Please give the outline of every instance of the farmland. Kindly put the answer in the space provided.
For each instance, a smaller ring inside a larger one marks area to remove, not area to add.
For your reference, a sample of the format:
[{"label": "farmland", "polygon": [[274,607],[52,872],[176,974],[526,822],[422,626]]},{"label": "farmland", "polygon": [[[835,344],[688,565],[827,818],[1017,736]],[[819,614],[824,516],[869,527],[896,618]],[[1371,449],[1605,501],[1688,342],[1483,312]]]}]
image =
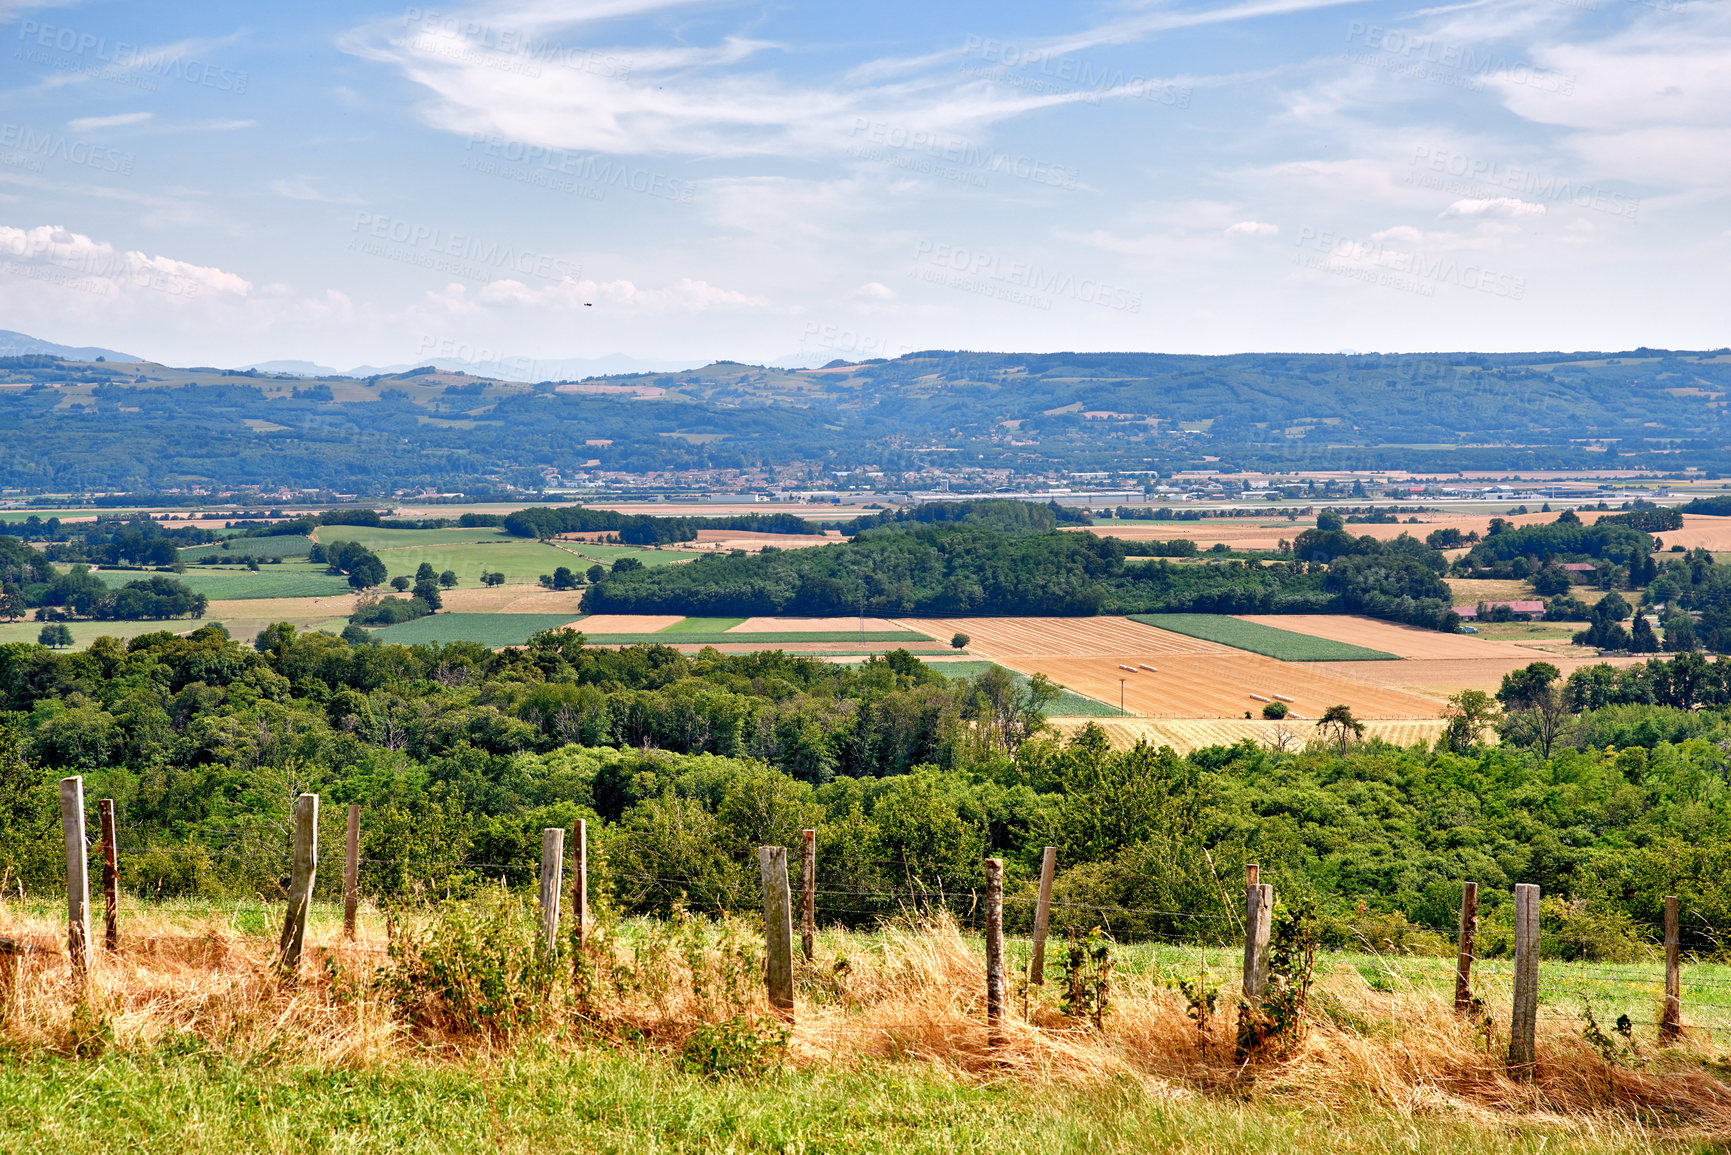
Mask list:
[{"label": "farmland", "polygon": [[[257,571],[219,567],[192,567],[176,577],[193,590],[213,600],[235,600],[326,597],[352,593],[344,576],[328,574],[323,566],[304,563],[285,562],[279,565],[264,565]],[[113,584],[120,574],[104,573],[104,578]]]},{"label": "farmland", "polygon": [[180,551],[181,560],[190,564],[196,563],[207,557],[222,559],[266,558],[271,557],[296,558],[305,557],[314,545],[312,538],[295,535],[279,535],[264,537],[231,537],[224,542],[185,548]]},{"label": "farmland", "polygon": [[490,614],[442,613],[376,630],[374,634],[380,643],[409,645],[463,641],[477,642],[493,648],[523,644],[535,633],[574,624],[572,616],[559,614],[520,614],[498,613]]},{"label": "farmland", "polygon": [[1132,615],[1129,620],[1290,662],[1396,660],[1395,654],[1338,640],[1328,635],[1289,631],[1273,625],[1280,617],[1256,619],[1204,614],[1162,614],[1158,615]]}]

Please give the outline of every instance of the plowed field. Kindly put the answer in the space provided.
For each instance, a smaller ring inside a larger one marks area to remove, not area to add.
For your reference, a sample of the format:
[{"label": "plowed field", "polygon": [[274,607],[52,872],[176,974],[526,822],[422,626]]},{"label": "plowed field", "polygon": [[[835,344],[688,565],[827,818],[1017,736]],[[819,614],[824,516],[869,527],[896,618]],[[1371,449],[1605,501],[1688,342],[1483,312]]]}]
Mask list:
[{"label": "plowed field", "polygon": [[969,651],[995,660],[1038,655],[1065,657],[1140,655],[1120,659],[1132,664],[1162,654],[1242,654],[1233,648],[1155,628],[1120,617],[1015,618],[901,619],[893,624],[946,640],[958,632],[970,636]]},{"label": "plowed field", "polygon": [[[993,656],[1002,664],[1023,673],[1042,673],[1072,690],[1111,704],[1119,701],[1122,678],[1123,704],[1129,713],[1153,718],[1241,718],[1246,709],[1258,715],[1266,700],[1284,694],[1292,711],[1313,720],[1332,704],[1347,704],[1359,719],[1434,719],[1444,703],[1435,696],[1342,674],[1338,667],[1400,667],[1404,662],[1333,663],[1288,663],[1221,647],[1221,653],[1156,654],[1144,649],[1133,654],[1102,657]],[[1157,673],[1140,668],[1143,663],[1157,667]]]},{"label": "plowed field", "polygon": [[[1196,721],[1060,718],[1052,722],[1062,733],[1071,734],[1092,721],[1102,728],[1115,747],[1129,747],[1140,739],[1156,745],[1168,745],[1181,754],[1208,746],[1233,744],[1247,738],[1266,746],[1277,741],[1278,723],[1242,720]],[[1435,742],[1445,724],[1439,720],[1371,721],[1366,723],[1366,738],[1378,738],[1397,745],[1411,745],[1418,742]],[[1299,746],[1316,737],[1314,726],[1303,722],[1285,723],[1285,730]]]},{"label": "plowed field", "polygon": [[1535,661],[1547,662],[1556,667],[1565,678],[1576,668],[1603,663],[1620,667],[1644,661],[1642,656],[1570,656],[1555,652],[1526,649],[1521,658],[1457,659],[1418,659],[1399,662],[1367,663],[1317,663],[1321,668],[1366,682],[1441,697],[1466,689],[1478,689],[1493,693],[1499,688],[1504,674]]}]

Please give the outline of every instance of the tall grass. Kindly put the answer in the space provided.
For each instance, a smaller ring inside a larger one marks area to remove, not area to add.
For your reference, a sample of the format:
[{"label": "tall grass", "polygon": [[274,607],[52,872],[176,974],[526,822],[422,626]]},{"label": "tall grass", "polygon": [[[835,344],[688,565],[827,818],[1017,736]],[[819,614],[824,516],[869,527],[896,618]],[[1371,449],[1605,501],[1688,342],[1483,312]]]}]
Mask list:
[{"label": "tall grass", "polygon": [[[1062,1013],[1060,961],[1043,988],[1016,983],[999,1047],[988,1046],[979,944],[942,916],[867,933],[824,932],[814,963],[800,962],[795,1022],[784,1026],[762,1001],[760,933],[746,920],[602,921],[580,961],[537,948],[531,913],[505,897],[437,911],[370,913],[351,944],[329,908],[318,910],[300,973],[286,976],[274,961],[275,935],[228,910],[146,905],[128,915],[120,952],[101,952],[82,994],[67,970],[60,924],[48,910],[0,902],[0,932],[45,948],[22,957],[0,1012],[0,1148],[29,1151],[41,1136],[25,1120],[49,1120],[63,1150],[97,1134],[100,1117],[141,1150],[300,1150],[271,1105],[295,1102],[314,1126],[371,1128],[390,1150],[554,1149],[687,1150],[718,1134],[740,1149],[939,1150],[1467,1150],[1472,1143],[1545,1150],[1638,1150],[1731,1138],[1731,1090],[1713,1075],[1725,1058],[1712,1032],[1698,1031],[1668,1051],[1637,1038],[1589,1041],[1582,1020],[1544,1019],[1536,1080],[1521,1085],[1503,1073],[1505,1007],[1473,1021],[1452,1015],[1443,983],[1366,978],[1358,965],[1320,972],[1303,1035],[1278,1053],[1238,1055],[1227,957],[1125,952],[1101,1026]],[[1216,1014],[1201,1016],[1175,980],[1185,974],[1222,989]],[[171,1101],[207,1121],[180,1146],[166,1139]]]}]

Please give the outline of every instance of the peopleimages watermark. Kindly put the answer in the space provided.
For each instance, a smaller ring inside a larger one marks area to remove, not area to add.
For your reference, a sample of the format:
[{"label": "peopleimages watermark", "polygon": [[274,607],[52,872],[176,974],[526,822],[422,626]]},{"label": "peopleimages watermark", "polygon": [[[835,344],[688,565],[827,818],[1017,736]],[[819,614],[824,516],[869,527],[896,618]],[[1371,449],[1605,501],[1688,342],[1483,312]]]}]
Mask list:
[{"label": "peopleimages watermark", "polygon": [[581,266],[550,254],[516,248],[475,236],[372,212],[358,211],[352,225],[353,236],[347,248],[367,255],[441,273],[487,282],[515,276],[532,277],[556,282],[581,276]]},{"label": "peopleimages watermark", "polygon": [[100,296],[112,296],[121,286],[162,293],[170,297],[193,298],[205,287],[198,279],[178,273],[172,264],[150,259],[136,252],[122,252],[108,247],[56,240],[54,232],[44,229],[27,231],[0,228],[0,274],[34,280]]},{"label": "peopleimages watermark", "polygon": [[606,189],[613,188],[687,204],[695,198],[695,183],[610,159],[480,134],[471,134],[461,167],[465,170],[552,191],[598,201],[605,199]]},{"label": "peopleimages watermark", "polygon": [[1191,88],[1128,73],[1123,70],[1098,66],[1075,56],[1053,56],[1049,50],[1029,49],[1007,42],[971,35],[964,42],[963,55],[984,60],[986,65],[963,67],[963,72],[1026,91],[1054,94],[1077,94],[1081,102],[1098,105],[1108,94],[1187,110],[1192,96]]},{"label": "peopleimages watermark", "polygon": [[1455,196],[1514,195],[1537,202],[1562,202],[1634,221],[1637,215],[1641,200],[1597,186],[1542,173],[1522,166],[1482,160],[1449,149],[1417,145],[1402,183]]},{"label": "peopleimages watermark", "polygon": [[250,80],[249,73],[184,57],[176,50],[148,48],[67,27],[26,19],[20,22],[14,56],[35,64],[81,74],[148,91],[156,91],[159,80],[174,80],[223,92],[246,94]]},{"label": "peopleimages watermark", "polygon": [[1063,271],[1051,270],[1027,261],[1008,261],[991,252],[921,239],[916,245],[911,278],[1042,310],[1050,310],[1059,298],[1117,311],[1140,313],[1143,293]]},{"label": "peopleimages watermark", "polygon": [[53,160],[121,175],[131,175],[134,167],[134,155],[50,132],[39,132],[28,127],[7,122],[0,124],[0,164],[39,173],[44,172],[44,161]]},{"label": "peopleimages watermark", "polygon": [[1348,25],[1347,38],[1349,44],[1360,44],[1370,52],[1345,54],[1349,61],[1368,64],[1416,79],[1422,79],[1479,92],[1487,91],[1486,81],[1514,84],[1560,95],[1573,95],[1576,82],[1575,75],[1536,68],[1478,46],[1439,41],[1430,37],[1355,20]]},{"label": "peopleimages watermark", "polygon": [[902,343],[893,343],[886,338],[876,335],[864,334],[843,326],[808,321],[803,328],[800,344],[802,352],[809,347],[827,350],[855,361],[883,358],[894,358],[913,351],[913,347]]},{"label": "peopleimages watermark", "polygon": [[1527,280],[1473,264],[1463,264],[1452,257],[1428,257],[1421,253],[1395,247],[1376,241],[1360,241],[1341,233],[1303,227],[1295,243],[1302,251],[1293,262],[1305,268],[1426,297],[1435,297],[1437,285],[1450,285],[1511,301],[1524,300]]},{"label": "peopleimages watermark", "polygon": [[622,58],[535,38],[518,29],[502,27],[448,13],[411,7],[405,9],[402,26],[413,33],[410,39],[392,42],[396,45],[463,63],[475,64],[533,78],[541,77],[543,65],[610,78],[625,78],[630,72],[629,62]]},{"label": "peopleimages watermark", "polygon": [[991,149],[944,133],[913,129],[890,122],[856,116],[852,128],[849,155],[985,188],[991,174],[1001,174],[1053,187],[1071,189],[1078,187],[1079,173],[1075,168],[1059,165],[1030,156]]}]

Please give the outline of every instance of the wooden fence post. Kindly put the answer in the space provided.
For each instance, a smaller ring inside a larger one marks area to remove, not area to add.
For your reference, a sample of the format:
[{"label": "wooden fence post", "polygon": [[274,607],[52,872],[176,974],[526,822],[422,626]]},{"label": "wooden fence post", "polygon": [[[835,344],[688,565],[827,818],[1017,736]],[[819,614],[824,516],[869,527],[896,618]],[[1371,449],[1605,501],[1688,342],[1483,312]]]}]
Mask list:
[{"label": "wooden fence post", "polygon": [[74,977],[81,982],[87,977],[91,964],[88,875],[88,851],[86,843],[82,776],[62,778],[59,797],[65,849],[68,920],[67,940],[69,957]]},{"label": "wooden fence post", "polygon": [[117,951],[119,946],[118,907],[117,835],[114,799],[101,799],[99,803],[99,815],[103,853],[103,887],[105,907],[105,950],[112,952]]},{"label": "wooden fence post", "polygon": [[361,807],[357,802],[348,805],[345,847],[344,882],[344,936],[352,941],[356,936],[358,908],[359,831]]},{"label": "wooden fence post", "polygon": [[1000,1024],[1005,1003],[1004,946],[1002,922],[1003,902],[1003,860],[999,858],[985,859],[986,899],[986,982],[988,1037],[989,1045],[996,1046],[1001,1042]]},{"label": "wooden fence post", "polygon": [[1511,1075],[1518,1080],[1527,1081],[1532,1078],[1536,1064],[1536,1025],[1538,990],[1540,888],[1533,884],[1518,884],[1515,888],[1515,948],[1513,1002],[1510,1033],[1509,1066]]},{"label": "wooden fence post", "polygon": [[1660,1037],[1667,1043],[1676,1041],[1681,1035],[1680,965],[1677,896],[1667,896],[1664,901],[1665,965],[1665,995]]},{"label": "wooden fence post", "polygon": [[815,829],[802,830],[801,944],[804,958],[809,962],[815,959],[815,882],[816,866]]},{"label": "wooden fence post", "polygon": [[786,848],[777,846],[759,847],[760,868],[763,886],[766,946],[766,989],[771,1006],[785,1017],[792,1019],[794,1004],[794,976],[792,958],[792,914]]},{"label": "wooden fence post", "polygon": [[1267,984],[1268,974],[1268,955],[1273,894],[1272,885],[1252,883],[1246,886],[1245,948],[1242,989],[1245,999],[1253,1005],[1259,1004]]},{"label": "wooden fence post", "polygon": [[303,793],[296,800],[294,843],[291,880],[284,926],[279,946],[279,957],[284,968],[292,971],[299,968],[310,902],[315,882],[318,856],[317,835],[319,795]]},{"label": "wooden fence post", "polygon": [[1033,933],[1032,953],[1029,970],[1029,981],[1031,985],[1043,985],[1043,974],[1050,917],[1052,890],[1055,869],[1056,847],[1046,846],[1043,853]]},{"label": "wooden fence post", "polygon": [[1472,999],[1470,982],[1476,931],[1477,891],[1476,882],[1469,881],[1464,883],[1460,912],[1457,942],[1457,967],[1454,1003],[1454,1009],[1457,1014],[1466,1014],[1470,1007]]},{"label": "wooden fence post", "polygon": [[564,828],[544,828],[539,879],[539,907],[543,940],[549,953],[556,954],[558,947],[558,931],[563,882]]},{"label": "wooden fence post", "polygon": [[588,927],[587,846],[587,835],[586,820],[577,819],[573,827],[574,842],[573,863],[574,873],[572,901],[573,905],[574,939],[574,970],[581,967],[581,955],[585,946]]}]

